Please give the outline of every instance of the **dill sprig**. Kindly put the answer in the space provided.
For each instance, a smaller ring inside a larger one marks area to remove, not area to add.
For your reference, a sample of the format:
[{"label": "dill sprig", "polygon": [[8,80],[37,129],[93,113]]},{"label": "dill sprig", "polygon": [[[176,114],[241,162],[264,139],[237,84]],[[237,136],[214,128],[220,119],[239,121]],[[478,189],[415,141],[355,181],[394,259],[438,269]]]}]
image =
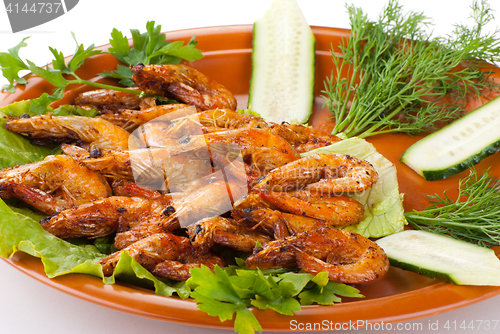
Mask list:
[{"label": "dill sprig", "polygon": [[333,133],[343,133],[348,137],[358,136],[362,138],[378,134],[392,132],[402,132],[412,134],[434,131],[438,123],[453,121],[463,113],[468,96],[479,96],[485,88],[491,88],[495,85],[487,79],[489,74],[480,70],[481,59],[492,61],[500,60],[498,31],[485,37],[481,35],[483,27],[493,19],[488,6],[483,2],[481,6],[475,2],[472,17],[477,24],[472,28],[457,24],[454,34],[447,37],[433,38],[425,29],[431,25],[431,21],[421,13],[411,12],[405,14],[396,0],[391,0],[376,22],[371,22],[359,7],[347,6],[351,24],[351,35],[340,46],[343,55],[337,55],[332,51],[334,70],[331,76],[326,79],[324,92],[327,106],[333,114],[336,124]]},{"label": "dill sprig", "polygon": [[446,191],[442,196],[436,195],[428,195],[431,205],[423,211],[406,212],[405,216],[408,222],[413,228],[450,236],[456,239],[462,240],[482,246],[500,245],[500,180],[492,177],[487,170],[480,177],[475,169],[471,169],[470,174],[459,182],[459,191],[457,199],[453,201],[447,196]]},{"label": "dill sprig", "polygon": [[500,62],[500,39],[497,37],[500,33],[499,27],[492,32],[483,34],[483,30],[487,25],[495,20],[492,11],[487,2],[483,1],[481,3],[474,1],[471,7],[472,11],[470,18],[476,25],[469,27],[463,24],[456,24],[453,33],[448,38],[447,43],[453,48],[466,50],[469,61],[486,61],[492,63],[496,63]]}]

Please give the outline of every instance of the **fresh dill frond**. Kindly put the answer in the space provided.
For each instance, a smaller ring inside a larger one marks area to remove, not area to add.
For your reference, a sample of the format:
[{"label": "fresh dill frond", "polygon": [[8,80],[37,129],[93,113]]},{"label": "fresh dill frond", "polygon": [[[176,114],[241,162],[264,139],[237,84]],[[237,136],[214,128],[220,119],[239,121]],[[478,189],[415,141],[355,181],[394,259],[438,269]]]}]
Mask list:
[{"label": "fresh dill frond", "polygon": [[[498,31],[490,35],[482,36],[482,28],[493,19],[487,3],[475,4],[472,16],[476,23],[475,27],[469,28],[463,25],[457,25],[455,33],[447,38],[433,38],[426,30],[432,23],[423,13],[410,12],[405,14],[396,0],[391,0],[376,22],[371,22],[361,9],[351,6],[347,7],[351,24],[351,33],[349,38],[340,45],[342,55],[338,57],[332,49],[334,72],[325,82],[325,91],[326,105],[334,116],[335,123],[334,134],[343,133],[348,137],[358,136],[362,138],[382,133],[397,132],[415,134],[433,131],[441,122],[450,122],[462,115],[469,97],[479,96],[485,88],[493,88],[494,84],[488,80],[489,73],[480,70],[481,60],[495,61],[500,58],[498,51],[500,40]],[[349,73],[348,77],[342,77],[342,73]]]},{"label": "fresh dill frond", "polygon": [[470,174],[459,182],[459,192],[456,200],[451,200],[445,192],[442,196],[437,195],[427,195],[432,205],[421,211],[406,212],[405,216],[409,224],[415,229],[428,231],[449,236],[482,246],[489,246],[500,245],[500,180],[493,178],[487,171],[480,177],[475,169],[471,169]]},{"label": "fresh dill frond", "polygon": [[486,26],[494,21],[494,17],[491,9],[488,3],[484,1],[480,3],[475,0],[471,7],[472,11],[470,18],[476,25],[469,27],[463,24],[456,24],[453,33],[448,38],[448,44],[455,49],[462,49],[466,50],[469,61],[480,60],[489,62],[494,64],[500,62],[500,40],[498,37],[500,33],[500,29],[497,28],[492,32],[485,34],[483,30]]}]

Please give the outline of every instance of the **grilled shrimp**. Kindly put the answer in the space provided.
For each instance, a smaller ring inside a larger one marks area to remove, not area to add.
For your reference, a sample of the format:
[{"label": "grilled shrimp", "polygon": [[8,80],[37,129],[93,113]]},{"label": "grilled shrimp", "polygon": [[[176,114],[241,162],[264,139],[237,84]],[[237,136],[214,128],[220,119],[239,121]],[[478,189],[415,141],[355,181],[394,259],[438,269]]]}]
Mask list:
[{"label": "grilled shrimp", "polygon": [[122,109],[115,112],[102,115],[97,117],[99,117],[106,120],[130,132],[134,130],[144,123],[152,121],[159,118],[163,121],[169,121],[175,118],[181,117],[187,114],[191,114],[192,112],[183,111],[187,108],[195,108],[186,104],[167,104],[155,106],[145,109],[138,110],[128,109]]},{"label": "grilled shrimp", "polygon": [[37,144],[42,144],[68,142],[81,142],[87,145],[90,150],[94,149],[127,150],[128,144],[130,134],[123,129],[103,119],[78,116],[53,116],[48,114],[24,118],[20,118],[8,121],[5,125],[7,129],[27,137]]},{"label": "grilled shrimp", "polygon": [[263,269],[291,267],[297,267],[313,274],[326,271],[331,281],[346,283],[364,283],[380,278],[386,273],[389,267],[389,261],[384,251],[375,243],[357,233],[331,228],[324,228],[317,230],[303,233],[270,242],[261,248],[256,248],[253,255],[247,258],[245,264],[252,269],[258,268]]},{"label": "grilled shrimp", "polygon": [[292,191],[304,189],[310,192],[316,192],[322,195],[338,193],[359,192],[367,189],[373,185],[378,179],[378,174],[369,162],[352,157],[348,155],[336,154],[315,154],[300,159],[272,171],[261,181],[254,187],[274,191]]},{"label": "grilled shrimp", "polygon": [[81,164],[88,168],[101,174],[106,177],[130,180],[133,180],[133,174],[131,168],[130,155],[126,152],[95,149],[90,152],[87,150],[77,146],[66,144],[61,144],[61,151],[65,154],[70,156]]},{"label": "grilled shrimp", "polygon": [[277,192],[257,189],[256,191],[263,200],[282,211],[298,215],[305,216],[327,222],[331,225],[337,226],[358,224],[362,219],[364,212],[364,206],[354,199],[344,196],[334,196],[322,195],[315,192],[311,193],[308,191],[282,192]]},{"label": "grilled shrimp", "polygon": [[100,156],[94,155],[94,158],[87,152],[86,156],[76,147],[69,145],[62,145],[61,148],[64,153],[70,155],[75,159],[88,168],[110,178],[134,181],[142,185],[147,185],[152,182],[162,181],[162,185],[156,184],[158,190],[166,189],[168,185],[163,185],[163,181],[170,181],[178,185],[188,183],[211,173],[213,169],[208,153],[207,152],[206,157],[194,154],[171,155],[168,148],[157,148],[139,149],[122,152],[123,151],[100,151]]},{"label": "grilled shrimp", "polygon": [[241,114],[230,109],[213,109],[211,110],[206,110],[177,120],[176,124],[173,126],[180,128],[184,127],[188,124],[193,123],[199,126],[212,128],[235,129],[245,127],[260,128],[264,128],[268,127],[267,123],[262,118],[248,114]]},{"label": "grilled shrimp", "polygon": [[234,219],[246,221],[249,226],[262,229],[278,238],[320,228],[325,226],[330,227],[352,225],[360,222],[363,217],[364,207],[358,202],[345,196],[332,197],[326,196],[322,197],[313,195],[306,192],[289,193],[281,192],[274,192],[254,189],[248,196],[235,203],[232,213]]},{"label": "grilled shrimp", "polygon": [[134,74],[132,79],[140,89],[148,93],[178,100],[187,104],[193,105],[203,110],[221,108],[236,109],[237,102],[232,93],[222,85],[207,77],[203,74],[195,69],[186,65],[150,65],[138,64],[131,68]]},{"label": "grilled shrimp", "polygon": [[286,141],[280,137],[264,129],[244,128],[215,133],[188,137],[183,142],[172,149],[173,155],[176,151],[180,153],[205,147],[210,143],[210,149],[215,151],[222,150],[229,144],[234,144],[240,148],[243,159],[243,161],[250,165],[254,165],[261,171],[267,171],[284,165],[300,158],[300,156],[292,146]]},{"label": "grilled shrimp", "polygon": [[[52,216],[44,218],[40,221],[41,226],[47,231],[56,236],[63,239],[82,237],[95,238],[108,235],[114,232],[127,230],[146,221],[153,223],[162,223],[166,225],[170,220],[168,219],[169,213],[173,208],[169,209],[171,202],[169,197],[163,197],[152,200],[139,197],[125,197],[114,196],[84,204],[77,207],[64,210]],[[172,230],[178,227],[173,221],[168,229]]]},{"label": "grilled shrimp", "polygon": [[99,199],[105,198],[111,195],[111,188],[105,179],[100,175],[80,165],[69,156],[55,155],[47,157],[42,161],[32,163],[4,169],[0,171],[0,197],[4,199],[9,198],[17,198],[50,215],[63,210]]},{"label": "grilled shrimp", "polygon": [[[177,127],[182,127],[189,123],[197,123],[204,127],[208,127],[230,129],[236,129],[246,127],[267,129],[286,140],[300,153],[306,152],[318,148],[330,145],[341,140],[337,136],[331,135],[326,133],[301,124],[294,124],[286,123],[278,124],[265,122],[262,118],[249,114],[241,114],[230,110],[217,109],[213,110],[207,110],[189,117],[176,124]],[[207,132],[216,132],[208,128]]]},{"label": "grilled shrimp", "polygon": [[187,251],[190,247],[189,240],[188,238],[176,236],[168,233],[158,233],[150,236],[139,241],[120,251],[115,252],[100,260],[99,262],[102,266],[103,272],[105,276],[109,276],[113,273],[123,251],[127,251],[132,258],[133,258],[146,269],[150,271],[154,269],[157,264],[165,260],[177,259],[179,255]]},{"label": "grilled shrimp", "polygon": [[122,249],[139,240],[150,235],[157,233],[172,232],[171,227],[177,225],[183,227],[187,226],[205,218],[221,215],[230,211],[234,202],[247,193],[246,184],[232,181],[217,180],[197,190],[175,199],[169,212],[168,218],[161,222],[149,221],[144,222],[126,231],[117,234],[115,240],[115,248]]},{"label": "grilled shrimp", "polygon": [[115,112],[121,109],[139,109],[143,102],[143,98],[136,94],[126,93],[108,89],[101,89],[97,90],[94,90],[81,93],[74,99],[74,104],[87,108],[94,108],[103,113]]},{"label": "grilled shrimp", "polygon": [[213,217],[201,220],[187,227],[187,232],[189,236],[191,243],[195,246],[201,249],[211,249],[215,244],[229,247],[240,251],[251,252],[257,243],[265,244],[272,240],[268,235],[251,230],[240,224],[235,220],[218,216]]},{"label": "grilled shrimp", "polygon": [[223,259],[205,250],[201,250],[191,245],[188,238],[178,236],[168,233],[158,233],[147,237],[138,241],[124,249],[111,254],[99,261],[102,266],[104,275],[109,277],[113,273],[123,251],[127,251],[129,255],[145,268],[156,276],[180,281],[187,280],[190,276],[189,269],[204,265],[212,269],[217,265],[224,268],[227,265]]},{"label": "grilled shrimp", "polygon": [[225,267],[226,265],[225,261],[220,257],[212,253],[193,247],[184,252],[179,254],[179,256],[174,260],[165,260],[156,265],[152,272],[154,276],[180,281],[184,281],[190,278],[190,269],[195,268],[200,268],[203,264],[212,270],[216,267],[214,266]]},{"label": "grilled shrimp", "polygon": [[310,151],[314,149],[330,145],[341,140],[338,136],[328,134],[319,130],[300,124],[295,124],[285,123],[279,124],[271,123],[270,128],[272,131],[286,140],[295,147],[298,152],[302,153]]}]

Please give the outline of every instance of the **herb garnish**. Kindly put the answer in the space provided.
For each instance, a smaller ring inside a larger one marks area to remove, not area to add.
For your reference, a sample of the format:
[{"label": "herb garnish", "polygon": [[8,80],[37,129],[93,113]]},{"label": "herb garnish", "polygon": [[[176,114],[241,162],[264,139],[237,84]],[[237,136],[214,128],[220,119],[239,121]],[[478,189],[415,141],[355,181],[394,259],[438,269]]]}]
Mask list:
[{"label": "herb garnish", "polygon": [[[82,79],[76,74],[76,70],[82,65],[87,58],[104,53],[100,50],[96,50],[93,44],[86,48],[77,42],[74,34],[72,34],[76,44],[76,49],[74,54],[67,63],[64,54],[53,48],[49,48],[54,57],[52,61],[52,68],[47,65],[44,69],[27,60],[22,60],[19,55],[20,48],[28,46],[26,42],[28,38],[24,38],[19,44],[5,52],[0,52],[0,68],[9,84],[1,88],[11,92],[15,91],[14,83],[26,84],[27,80],[19,76],[20,71],[27,70],[44,79],[56,87],[51,95],[44,93],[38,98],[31,101],[30,111],[36,114],[44,114],[49,104],[63,97],[63,93],[67,86],[73,84],[85,84],[99,88],[110,89],[135,94],[141,94],[140,91],[98,83]],[[183,59],[190,61],[199,59],[203,57],[200,51],[196,49],[196,43],[193,37],[187,46],[183,46],[183,42],[167,42],[164,34],[160,34],[161,26],[155,26],[153,21],[147,23],[147,32],[142,34],[135,30],[131,30],[133,38],[134,47],[130,49],[127,37],[114,28],[112,35],[110,52],[119,60],[129,65],[134,65],[138,62],[160,64],[177,64]],[[131,78],[133,73],[125,66],[119,64],[116,72],[107,72],[103,74],[121,79],[121,83],[129,86],[133,85]]]},{"label": "herb garnish", "polygon": [[[196,49],[197,43],[194,35],[186,45],[181,41],[170,42],[166,40],[166,35],[160,33],[161,29],[160,25],[154,27],[154,21],[146,23],[146,28],[147,32],[141,34],[137,29],[131,29],[133,45],[130,49],[128,38],[122,35],[123,33],[114,28],[111,34],[110,45],[112,46],[108,51],[119,60],[127,65],[132,66],[138,63],[163,65],[161,64],[179,64],[182,60],[193,61],[201,59],[203,56],[200,50]],[[105,71],[102,75],[120,79],[120,83],[126,86],[136,86],[131,78],[133,73],[128,66],[118,65],[116,71],[112,72]]]},{"label": "herb garnish", "polygon": [[271,309],[281,314],[293,315],[295,311],[299,311],[302,305],[308,305],[315,303],[322,305],[332,305],[342,300],[338,296],[358,298],[365,297],[355,288],[346,284],[331,282],[328,278],[328,273],[324,272],[316,274],[287,272],[287,269],[258,270],[251,270],[245,267],[243,260],[236,258],[236,264],[223,268],[215,267],[213,273],[208,267],[194,268],[190,269],[191,277],[186,284],[193,289],[191,296],[198,304],[198,308],[213,316],[218,316],[221,321],[232,320],[235,313],[234,330],[241,334],[254,333],[255,330],[262,331],[262,327],[249,307],[253,306],[262,310]]},{"label": "herb garnish", "polygon": [[446,235],[482,246],[489,246],[500,245],[500,181],[490,176],[487,170],[480,178],[475,169],[471,169],[470,174],[459,182],[459,191],[457,199],[453,201],[444,193],[442,197],[438,195],[427,195],[432,205],[421,211],[406,212],[405,216],[408,222],[413,228]]},{"label": "herb garnish", "polygon": [[[472,18],[475,22],[475,27],[469,28],[464,25],[456,25],[453,34],[447,37],[434,38],[424,30],[431,24],[430,20],[421,13],[410,12],[405,15],[396,0],[391,0],[376,22],[371,22],[361,9],[351,6],[347,6],[351,24],[351,35],[340,47],[343,55],[339,56],[332,51],[335,72],[325,82],[326,105],[333,114],[336,124],[333,133],[343,133],[348,137],[358,136],[362,138],[382,133],[401,132],[412,134],[425,132],[434,130],[439,122],[449,122],[461,116],[467,96],[478,96],[486,88],[491,88],[494,84],[488,80],[488,74],[479,70],[483,60],[494,62],[500,60],[500,33],[497,29],[493,34],[482,36],[482,30],[493,18],[487,3],[483,1],[480,5],[474,1]],[[348,77],[337,80],[343,72],[349,73]]]}]

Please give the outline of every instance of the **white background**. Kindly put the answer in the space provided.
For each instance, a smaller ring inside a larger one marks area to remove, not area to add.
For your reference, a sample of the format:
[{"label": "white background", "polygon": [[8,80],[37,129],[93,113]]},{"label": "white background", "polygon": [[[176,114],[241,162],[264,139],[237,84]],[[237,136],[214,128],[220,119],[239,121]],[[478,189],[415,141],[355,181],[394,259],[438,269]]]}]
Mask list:
[{"label": "white background", "polygon": [[[144,31],[146,22],[153,20],[162,25],[162,31],[221,25],[252,24],[267,8],[270,0],[200,0],[164,1],[144,0],[139,1],[81,0],[79,4],[65,15],[45,24],[16,34],[12,33],[5,10],[0,7],[0,53],[14,46],[27,36],[31,36],[28,42],[28,47],[21,50],[21,57],[32,60],[38,65],[44,65],[52,59],[48,46],[52,46],[67,55],[74,53],[75,45],[70,32],[74,32],[79,42],[86,46],[107,44],[111,30],[117,28],[130,36],[129,29],[134,28]],[[22,274],[4,262],[0,260],[0,333],[149,333],[220,333],[222,330],[206,329],[167,323],[122,313],[83,301],[48,287]],[[457,0],[399,0],[406,8],[423,12],[435,21],[434,31],[437,35],[451,33],[453,23],[465,21],[469,15],[471,1]],[[349,24],[344,1],[336,0],[297,0],[310,25],[349,28]],[[465,308],[414,321],[425,325],[423,330],[417,333],[427,333],[426,323],[438,321],[442,324],[448,320],[460,323],[464,320],[468,323],[472,320],[499,320],[500,296],[493,298]],[[376,0],[346,2],[362,8],[374,18],[387,2]],[[490,4],[500,19],[500,0],[490,0]],[[461,333],[480,333],[484,331],[457,330]],[[500,332],[500,323],[495,330],[484,333]],[[490,30],[500,25],[498,18]],[[0,86],[8,82],[0,78]]]}]

